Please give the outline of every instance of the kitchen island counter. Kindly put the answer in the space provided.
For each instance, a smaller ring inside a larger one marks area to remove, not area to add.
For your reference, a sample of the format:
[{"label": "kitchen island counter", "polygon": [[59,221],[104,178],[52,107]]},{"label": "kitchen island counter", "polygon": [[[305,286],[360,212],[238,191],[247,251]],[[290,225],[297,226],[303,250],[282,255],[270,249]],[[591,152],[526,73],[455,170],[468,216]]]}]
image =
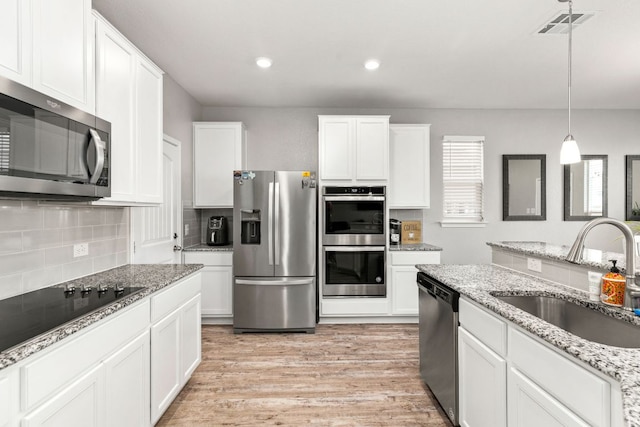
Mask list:
[{"label": "kitchen island counter", "polygon": [[437,246],[425,243],[418,243],[416,244],[408,244],[390,245],[389,248],[390,251],[442,251],[443,249]]},{"label": "kitchen island counter", "polygon": [[587,364],[620,383],[622,395],[624,419],[631,426],[640,426],[640,349],[619,348],[588,341],[550,324],[511,305],[497,299],[492,295],[544,295],[568,300],[640,326],[640,318],[635,316],[629,309],[610,307],[600,303],[588,302],[588,293],[546,280],[534,277],[494,265],[440,265],[430,264],[416,266],[419,270],[458,291],[462,295],[540,338],[565,353]]},{"label": "kitchen island counter", "polygon": [[71,284],[80,290],[83,285],[88,285],[96,289],[99,284],[108,285],[111,289],[116,283],[125,287],[143,287],[143,290],[125,297],[94,311],[58,326],[48,331],[0,353],[0,370],[16,363],[46,348],[123,309],[170,285],[202,268],[202,264],[130,264],[55,285],[62,292],[66,285]]}]

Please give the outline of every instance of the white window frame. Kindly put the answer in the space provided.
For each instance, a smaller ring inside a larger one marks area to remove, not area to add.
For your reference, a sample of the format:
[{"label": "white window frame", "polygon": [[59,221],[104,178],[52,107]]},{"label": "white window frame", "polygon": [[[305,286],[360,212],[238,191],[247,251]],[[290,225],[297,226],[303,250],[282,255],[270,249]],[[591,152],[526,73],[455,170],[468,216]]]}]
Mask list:
[{"label": "white window frame", "polygon": [[[485,227],[487,223],[485,220],[485,200],[484,189],[485,185],[484,168],[484,148],[485,136],[443,136],[443,156],[442,160],[443,164],[443,215],[441,223],[441,227],[457,227],[461,228],[474,227]],[[458,215],[445,211],[446,206],[445,201],[447,199],[446,195],[447,187],[446,185],[447,181],[445,174],[450,173],[445,166],[445,161],[447,158],[448,154],[445,150],[446,143],[455,143],[457,142],[466,143],[473,142],[477,142],[481,144],[481,152],[478,166],[480,167],[480,181],[481,189],[479,193],[480,198],[479,202],[481,207],[481,214],[475,217],[470,217],[464,214]]]}]

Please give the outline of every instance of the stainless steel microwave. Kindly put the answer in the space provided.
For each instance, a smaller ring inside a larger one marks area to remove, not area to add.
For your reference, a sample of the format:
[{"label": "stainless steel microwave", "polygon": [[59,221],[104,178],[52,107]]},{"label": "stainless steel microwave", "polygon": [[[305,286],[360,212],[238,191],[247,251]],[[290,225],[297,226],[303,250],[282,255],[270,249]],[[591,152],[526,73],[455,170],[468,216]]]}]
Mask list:
[{"label": "stainless steel microwave", "polygon": [[110,196],[110,139],[111,127],[110,123],[8,79],[0,77],[0,198],[31,198],[46,200],[93,200]]}]

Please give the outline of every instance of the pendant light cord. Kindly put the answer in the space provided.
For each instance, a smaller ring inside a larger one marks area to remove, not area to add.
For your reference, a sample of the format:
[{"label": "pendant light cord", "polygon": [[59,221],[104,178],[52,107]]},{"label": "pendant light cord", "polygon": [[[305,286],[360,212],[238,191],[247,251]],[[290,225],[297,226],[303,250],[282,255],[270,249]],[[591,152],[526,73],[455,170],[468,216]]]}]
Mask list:
[{"label": "pendant light cord", "polygon": [[571,97],[572,75],[572,22],[572,0],[569,0],[569,22],[568,45],[568,134],[571,135]]}]

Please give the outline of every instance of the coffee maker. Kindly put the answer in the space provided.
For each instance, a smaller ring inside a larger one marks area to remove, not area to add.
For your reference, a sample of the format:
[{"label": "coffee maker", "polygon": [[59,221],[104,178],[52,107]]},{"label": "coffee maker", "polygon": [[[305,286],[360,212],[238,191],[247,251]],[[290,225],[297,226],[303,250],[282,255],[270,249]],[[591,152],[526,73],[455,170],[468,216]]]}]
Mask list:
[{"label": "coffee maker", "polygon": [[228,222],[226,218],[222,216],[213,216],[209,218],[207,226],[207,233],[206,242],[208,246],[213,246],[229,245],[228,232]]},{"label": "coffee maker", "polygon": [[389,229],[389,233],[390,245],[398,245],[400,242],[401,225],[401,221],[400,221],[396,219],[390,219]]}]

